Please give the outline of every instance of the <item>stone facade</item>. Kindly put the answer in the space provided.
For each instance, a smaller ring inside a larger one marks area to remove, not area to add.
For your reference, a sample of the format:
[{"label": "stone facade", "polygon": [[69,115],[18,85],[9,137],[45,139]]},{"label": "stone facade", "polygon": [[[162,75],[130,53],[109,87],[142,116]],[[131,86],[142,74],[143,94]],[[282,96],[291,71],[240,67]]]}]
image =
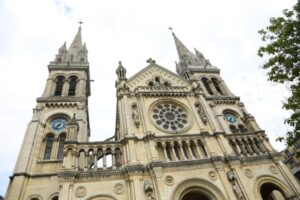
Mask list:
[{"label": "stone facade", "polygon": [[196,199],[215,200],[300,199],[300,188],[296,181],[282,161],[282,156],[272,148],[264,131],[260,129],[253,116],[247,112],[239,97],[232,94],[220,76],[220,70],[209,62],[200,51],[195,50],[195,54],[189,51],[177,37],[173,34],[180,61],[176,65],[178,75],[160,66],[152,59],[147,60],[148,66],[128,79],[126,75],[126,70],[120,62],[116,71],[118,78],[116,82],[117,106],[115,135],[107,141],[89,141],[88,98],[90,94],[89,64],[87,58],[87,49],[81,40],[81,30],[80,28],[68,50],[65,43],[60,49],[53,62],[48,65],[49,77],[42,97],[38,98],[32,119],[28,126],[17,162],[5,198],[9,200],[72,200],[181,200]]}]

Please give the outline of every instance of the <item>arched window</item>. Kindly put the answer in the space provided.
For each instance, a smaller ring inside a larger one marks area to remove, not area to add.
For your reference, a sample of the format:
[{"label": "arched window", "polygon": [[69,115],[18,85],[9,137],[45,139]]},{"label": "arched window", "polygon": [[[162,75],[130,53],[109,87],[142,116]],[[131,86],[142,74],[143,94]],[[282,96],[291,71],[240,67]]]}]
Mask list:
[{"label": "arched window", "polygon": [[204,77],[203,79],[202,77],[202,81],[204,85],[204,86],[209,94],[212,95],[213,95],[213,93],[209,85],[209,83],[208,79]]},{"label": "arched window", "polygon": [[63,159],[63,150],[64,144],[66,137],[66,136],[67,135],[63,134],[59,137],[59,143],[58,148],[57,159]]},{"label": "arched window", "polygon": [[58,76],[56,79],[56,86],[54,95],[57,96],[61,96],[63,88],[64,81],[64,77],[62,76]]},{"label": "arched window", "polygon": [[51,199],[52,200],[58,200],[58,196],[56,196]]},{"label": "arched window", "polygon": [[40,200],[37,198],[31,198],[31,200]]},{"label": "arched window", "polygon": [[154,82],[155,80],[155,85],[158,86],[160,86],[161,82],[160,84],[160,78],[159,77],[155,77]]},{"label": "arched window", "polygon": [[241,133],[246,133],[247,131],[247,130],[241,123],[240,125],[239,123],[238,128]]},{"label": "arched window", "polygon": [[49,160],[51,156],[51,153],[53,144],[54,136],[52,135],[48,135],[46,139],[46,142],[44,154],[44,158],[45,160]]},{"label": "arched window", "polygon": [[219,85],[219,81],[215,78],[212,78],[212,82],[217,91],[220,95],[223,95],[223,93]]},{"label": "arched window", "polygon": [[272,183],[265,183],[261,186],[260,190],[261,196],[263,200],[267,200],[280,199],[287,199],[285,194],[280,187]]},{"label": "arched window", "polygon": [[74,96],[76,92],[76,90],[77,80],[78,80],[76,76],[72,76],[70,77],[69,88],[68,95],[70,96]]},{"label": "arched window", "polygon": [[239,132],[237,128],[233,125],[230,125],[229,127],[231,132],[234,133],[238,133]]}]

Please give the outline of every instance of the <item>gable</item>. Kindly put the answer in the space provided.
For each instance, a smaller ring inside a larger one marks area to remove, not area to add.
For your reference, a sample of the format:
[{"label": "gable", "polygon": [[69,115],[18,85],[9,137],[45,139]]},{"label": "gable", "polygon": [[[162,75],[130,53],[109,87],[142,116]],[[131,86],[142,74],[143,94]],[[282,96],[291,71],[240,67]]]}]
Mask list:
[{"label": "gable", "polygon": [[166,82],[170,84],[170,88],[185,88],[186,90],[190,88],[190,84],[186,81],[176,74],[158,65],[154,64],[151,64],[139,72],[137,73],[129,79],[128,78],[127,86],[131,89],[129,90],[133,90],[138,87],[149,87],[149,85],[151,81],[155,84],[155,83],[157,76],[160,81],[162,86]]}]

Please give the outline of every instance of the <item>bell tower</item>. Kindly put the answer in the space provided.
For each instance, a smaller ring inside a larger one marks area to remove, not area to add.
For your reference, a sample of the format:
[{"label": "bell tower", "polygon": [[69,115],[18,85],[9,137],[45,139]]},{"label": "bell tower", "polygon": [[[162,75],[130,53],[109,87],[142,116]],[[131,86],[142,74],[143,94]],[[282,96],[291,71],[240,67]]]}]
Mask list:
[{"label": "bell tower", "polygon": [[[88,113],[88,98],[90,95],[90,79],[88,57],[87,58],[88,51],[85,44],[82,43],[81,30],[80,26],[78,31],[69,48],[65,43],[59,48],[58,53],[48,66],[49,74],[44,91],[41,97],[37,98],[37,104],[33,111],[33,117],[29,123],[24,137],[23,142],[7,192],[5,199],[41,199],[40,196],[47,197],[52,200],[58,199],[59,187],[59,183],[57,175],[60,169],[64,167],[63,160],[64,153],[63,151],[64,143],[69,141],[82,142],[87,142],[90,135],[90,131]],[[36,190],[40,190],[39,195],[31,196],[37,193]]]}]

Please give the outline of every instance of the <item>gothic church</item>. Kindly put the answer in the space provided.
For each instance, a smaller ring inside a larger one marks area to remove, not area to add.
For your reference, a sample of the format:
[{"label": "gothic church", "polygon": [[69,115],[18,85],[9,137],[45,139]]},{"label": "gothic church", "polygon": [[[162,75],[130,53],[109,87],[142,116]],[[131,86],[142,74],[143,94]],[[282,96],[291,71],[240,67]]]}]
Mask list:
[{"label": "gothic church", "polygon": [[147,66],[131,77],[126,77],[126,71],[121,62],[116,70],[117,78],[116,84],[117,104],[114,136],[104,141],[89,141],[90,133],[88,98],[91,93],[87,45],[82,43],[80,27],[69,49],[64,43],[55,58],[48,66],[49,74],[43,95],[39,97],[31,120],[26,131],[22,146],[4,200],[161,200],[293,200],[300,199],[300,187],[282,161],[282,156],[271,147],[265,132],[257,124],[254,117],[248,112],[238,96],[232,93],[220,76],[220,70],[214,66],[198,51],[192,52],[172,33],[180,60],[176,64],[176,73],[169,71],[149,58]]}]

